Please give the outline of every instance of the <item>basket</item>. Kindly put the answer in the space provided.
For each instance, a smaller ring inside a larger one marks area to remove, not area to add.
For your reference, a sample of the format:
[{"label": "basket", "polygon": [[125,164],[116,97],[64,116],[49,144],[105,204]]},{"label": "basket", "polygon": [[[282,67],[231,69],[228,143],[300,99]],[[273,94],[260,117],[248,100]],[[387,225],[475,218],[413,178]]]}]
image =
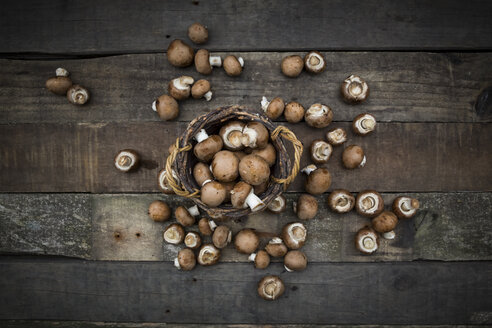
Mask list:
[{"label": "basket", "polygon": [[[245,122],[255,121],[263,124],[270,133],[271,142],[278,152],[276,162],[272,169],[273,174],[267,190],[258,197],[267,205],[283,192],[294,179],[299,171],[300,160],[303,149],[302,143],[297,138],[294,133],[284,126],[276,127],[264,113],[239,106],[230,106],[216,109],[191,121],[185,131],[176,141],[176,146],[166,161],[166,177],[169,185],[177,195],[191,199],[212,218],[220,219],[242,217],[251,213],[250,208],[239,209],[225,204],[211,209],[200,200],[200,187],[195,181],[193,175],[193,168],[197,161],[191,150],[196,143],[193,137],[202,129],[206,130],[209,135],[217,134],[222,125],[231,120],[237,120]],[[292,142],[294,149],[294,162],[292,163],[284,143],[285,140]],[[177,181],[171,174],[173,167],[178,177]]]}]

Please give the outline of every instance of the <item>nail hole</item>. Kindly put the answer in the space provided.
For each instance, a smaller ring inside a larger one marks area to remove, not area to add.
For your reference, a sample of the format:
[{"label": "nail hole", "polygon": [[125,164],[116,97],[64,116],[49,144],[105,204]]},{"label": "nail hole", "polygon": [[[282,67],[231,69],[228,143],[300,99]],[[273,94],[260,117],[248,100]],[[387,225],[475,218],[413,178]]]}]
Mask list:
[{"label": "nail hole", "polygon": [[142,235],[138,232],[134,235],[136,235],[136,237],[140,237]]},{"label": "nail hole", "polygon": [[170,313],[170,310],[168,309],[167,308],[165,312],[167,313]]},{"label": "nail hole", "polygon": [[193,278],[192,281],[195,282],[198,280],[195,278]]},{"label": "nail hole", "polygon": [[292,286],[291,289],[293,291],[295,291],[299,288],[296,286]]},{"label": "nail hole", "polygon": [[195,5],[199,5],[199,1],[195,1],[197,0],[191,2]]},{"label": "nail hole", "polygon": [[168,34],[167,36],[166,34],[166,38],[170,38],[172,36]]},{"label": "nail hole", "polygon": [[119,232],[115,232],[114,235],[115,238],[117,239],[121,237],[120,233]]}]

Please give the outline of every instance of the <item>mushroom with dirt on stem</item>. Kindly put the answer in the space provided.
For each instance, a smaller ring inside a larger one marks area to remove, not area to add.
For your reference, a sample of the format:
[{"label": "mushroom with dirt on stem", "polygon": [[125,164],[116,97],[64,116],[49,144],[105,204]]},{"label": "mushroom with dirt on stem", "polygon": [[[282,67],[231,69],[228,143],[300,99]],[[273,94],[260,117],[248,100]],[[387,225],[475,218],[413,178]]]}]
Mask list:
[{"label": "mushroom with dirt on stem", "polygon": [[288,251],[284,258],[284,268],[289,272],[297,271],[301,271],[305,269],[307,266],[307,258],[304,252],[297,250],[292,250]]},{"label": "mushroom with dirt on stem", "polygon": [[319,168],[315,165],[312,164],[307,166],[301,170],[303,173],[307,174],[307,178],[305,184],[305,191],[313,195],[317,195],[321,194],[325,192],[330,188],[331,184],[331,175],[328,169],[324,168]]},{"label": "mushroom with dirt on stem", "polygon": [[189,98],[191,91],[191,86],[193,85],[194,81],[193,77],[189,76],[181,76],[179,77],[174,79],[169,82],[168,87],[168,92],[170,96],[177,100],[183,100]]},{"label": "mushroom with dirt on stem", "polygon": [[186,43],[179,39],[174,39],[169,45],[166,52],[167,58],[170,64],[176,67],[185,67],[189,66],[193,63],[194,53],[193,49]]},{"label": "mushroom with dirt on stem", "polygon": [[270,263],[270,257],[268,253],[264,250],[261,250],[256,253],[252,253],[248,258],[249,261],[254,262],[255,268],[258,269],[264,269],[268,267]]},{"label": "mushroom with dirt on stem", "polygon": [[211,87],[209,81],[208,81],[204,79],[200,79],[192,86],[191,91],[192,97],[195,99],[205,98],[206,101],[210,101],[212,98],[212,94]]},{"label": "mushroom with dirt on stem", "polygon": [[356,145],[349,145],[349,146],[345,148],[342,154],[342,160],[344,167],[348,169],[353,169],[365,167],[367,159],[362,148],[360,146]]},{"label": "mushroom with dirt on stem", "polygon": [[267,98],[263,95],[261,102],[261,107],[267,116],[268,117],[273,120],[279,118],[282,114],[284,111],[285,105],[283,100],[279,97],[277,97],[268,102]]},{"label": "mushroom with dirt on stem", "polygon": [[164,202],[160,200],[155,200],[149,205],[148,212],[149,216],[153,221],[157,222],[161,222],[166,221],[170,218],[171,214],[171,210],[167,203]]},{"label": "mushroom with dirt on stem", "polygon": [[137,152],[131,149],[125,149],[119,151],[114,160],[114,164],[117,170],[121,172],[126,172],[124,173],[131,172],[137,170],[140,164],[140,157]]},{"label": "mushroom with dirt on stem", "polygon": [[56,76],[48,79],[45,84],[46,88],[53,93],[59,95],[66,95],[68,90],[69,90],[72,85],[72,81],[69,77],[69,73],[66,69],[62,68],[57,68],[56,71]]},{"label": "mushroom with dirt on stem", "polygon": [[238,151],[244,148],[242,141],[242,132],[246,123],[239,121],[230,121],[222,126],[219,132],[219,136],[222,138],[223,142],[225,148],[232,151]]},{"label": "mushroom with dirt on stem", "polygon": [[324,128],[328,126],[332,122],[333,116],[333,112],[329,106],[318,103],[311,105],[305,113],[304,118],[307,124],[315,128]]},{"label": "mushroom with dirt on stem", "polygon": [[220,182],[208,180],[203,183],[200,194],[200,198],[203,203],[209,207],[213,208],[218,206],[222,204],[225,200],[226,196],[226,190]]},{"label": "mushroom with dirt on stem", "polygon": [[218,225],[215,229],[213,233],[212,238],[213,243],[216,247],[220,249],[225,247],[231,242],[232,238],[232,233],[230,229],[226,226],[222,225]]},{"label": "mushroom with dirt on stem", "polygon": [[285,287],[283,281],[277,276],[273,275],[269,275],[264,277],[259,281],[257,291],[260,297],[265,300],[272,301],[277,299],[285,292]]},{"label": "mushroom with dirt on stem", "polygon": [[257,155],[251,154],[244,157],[239,163],[239,173],[243,181],[253,186],[259,185],[269,180],[270,176],[270,168],[267,162],[261,157]]},{"label": "mushroom with dirt on stem", "polygon": [[288,77],[297,77],[302,71],[304,67],[304,62],[303,60],[300,56],[296,55],[291,55],[283,58],[281,62],[281,70],[284,75]]},{"label": "mushroom with dirt on stem", "polygon": [[316,164],[326,164],[329,160],[332,154],[333,150],[332,146],[327,142],[323,140],[319,139],[315,139],[311,144],[310,148],[311,160]]},{"label": "mushroom with dirt on stem", "polygon": [[366,82],[360,77],[355,75],[351,75],[342,82],[341,89],[341,93],[344,100],[349,103],[354,103],[352,104],[363,102],[368,97],[369,93],[369,88]]},{"label": "mushroom with dirt on stem", "polygon": [[293,209],[297,216],[301,220],[308,220],[313,219],[316,215],[318,211],[318,202],[316,198],[311,195],[307,194],[302,194],[298,197],[297,202],[293,202]]},{"label": "mushroom with dirt on stem", "polygon": [[[174,194],[174,191],[168,182],[166,173],[166,169],[163,169],[159,172],[158,177],[158,186],[161,191],[162,192],[166,194]],[[172,175],[175,180],[178,181],[178,178],[174,170],[172,170]]]},{"label": "mushroom with dirt on stem", "polygon": [[272,213],[277,214],[284,212],[286,209],[286,198],[282,195],[280,194],[271,201],[269,205],[268,203],[267,209]]},{"label": "mushroom with dirt on stem", "polygon": [[166,228],[163,233],[163,239],[168,243],[177,245],[183,242],[185,236],[185,232],[183,228],[180,224],[174,223],[166,227]]},{"label": "mushroom with dirt on stem", "polygon": [[418,200],[414,198],[406,196],[400,196],[393,201],[392,208],[393,211],[399,219],[409,219],[413,217],[416,213],[420,206],[420,204]]},{"label": "mushroom with dirt on stem", "polygon": [[244,59],[241,57],[237,57],[233,55],[229,55],[224,59],[223,64],[224,69],[227,75],[231,76],[232,77],[239,76],[242,72],[244,65]]},{"label": "mushroom with dirt on stem", "polygon": [[199,160],[207,163],[211,161],[215,154],[219,152],[223,146],[222,138],[218,135],[208,135],[205,129],[201,129],[194,137],[198,143],[193,147],[194,154],[197,158]]},{"label": "mushroom with dirt on stem", "polygon": [[207,75],[211,74],[213,67],[222,67],[222,60],[220,56],[210,55],[209,51],[205,49],[201,49],[196,52],[194,60],[195,66],[198,73],[202,74]]},{"label": "mushroom with dirt on stem", "polygon": [[330,130],[326,135],[327,141],[333,146],[338,146],[346,142],[347,138],[347,132],[342,128],[337,128]]},{"label": "mushroom with dirt on stem", "polygon": [[336,189],[331,192],[327,199],[328,204],[331,210],[337,213],[346,213],[352,210],[355,205],[355,198],[348,190],[342,189]]},{"label": "mushroom with dirt on stem", "polygon": [[355,206],[357,213],[363,216],[371,218],[375,217],[381,213],[384,209],[384,202],[381,196],[377,191],[371,190],[366,190],[359,193],[356,198]]},{"label": "mushroom with dirt on stem", "polygon": [[205,181],[214,179],[212,172],[210,170],[210,166],[202,162],[198,162],[193,168],[193,176],[196,182],[199,186],[203,185]]},{"label": "mushroom with dirt on stem", "polygon": [[294,223],[289,223],[284,226],[282,230],[281,237],[285,245],[290,249],[297,249],[301,248],[304,244],[306,240],[307,236],[307,230],[303,224],[299,222],[292,222]]},{"label": "mushroom with dirt on stem", "polygon": [[200,247],[202,242],[202,240],[199,234],[195,232],[188,232],[185,236],[184,240],[185,246],[191,249],[196,249]]},{"label": "mushroom with dirt on stem", "polygon": [[215,222],[213,220],[206,218],[201,218],[198,223],[198,227],[201,234],[205,236],[210,236],[214,233],[213,232],[217,226]]},{"label": "mushroom with dirt on stem", "polygon": [[256,195],[254,193],[253,187],[249,184],[243,181],[239,181],[241,182],[236,183],[234,187],[231,192],[231,203],[234,208],[245,208],[249,207],[253,213],[264,208],[266,206],[261,199]]},{"label": "mushroom with dirt on stem", "polygon": [[235,156],[233,152],[227,150],[223,150],[216,153],[213,158],[211,165],[211,170],[213,175],[218,181],[223,182],[228,182],[235,181],[239,175],[239,159]]},{"label": "mushroom with dirt on stem", "polygon": [[269,138],[269,134],[267,129],[262,123],[256,122],[248,122],[244,127],[242,133],[241,141],[244,147],[248,147],[253,149],[257,148],[261,149],[267,146]]},{"label": "mushroom with dirt on stem", "polygon": [[75,105],[83,105],[89,101],[90,95],[88,90],[84,87],[80,85],[74,84],[67,90],[66,95],[69,102]]},{"label": "mushroom with dirt on stem", "polygon": [[220,249],[216,248],[213,244],[206,244],[202,245],[198,253],[197,260],[200,265],[205,266],[209,266],[214,264],[218,262],[219,259],[221,254]]},{"label": "mushroom with dirt on stem", "polygon": [[352,124],[352,129],[355,134],[359,135],[364,136],[370,133],[375,130],[376,124],[376,120],[374,116],[370,114],[366,113],[364,113],[355,117]]},{"label": "mushroom with dirt on stem", "polygon": [[260,241],[259,237],[253,229],[245,228],[237,233],[234,239],[234,244],[236,249],[239,253],[246,254],[250,254],[254,252],[258,248]]},{"label": "mushroom with dirt on stem", "polygon": [[176,100],[172,97],[168,95],[162,95],[153,102],[152,107],[153,111],[157,113],[162,120],[167,121],[175,119],[179,114],[179,106]]},{"label": "mushroom with dirt on stem", "polygon": [[365,226],[359,230],[356,234],[355,239],[355,245],[357,249],[364,254],[372,254],[378,249],[379,245],[379,237],[375,230],[368,226]]},{"label": "mushroom with dirt on stem", "polygon": [[177,269],[185,271],[189,271],[193,269],[196,265],[196,258],[194,253],[191,249],[187,248],[186,248],[179,251],[177,256],[174,260],[174,265]]},{"label": "mushroom with dirt on stem", "polygon": [[318,74],[324,71],[326,66],[326,64],[325,60],[323,56],[320,52],[316,51],[310,51],[304,58],[304,66],[306,70],[307,71],[311,73]]},{"label": "mushroom with dirt on stem", "polygon": [[265,249],[270,256],[275,257],[283,257],[288,251],[288,250],[287,246],[283,243],[282,239],[278,237],[273,237],[268,243],[265,247]]},{"label": "mushroom with dirt on stem", "polygon": [[188,36],[191,41],[196,44],[203,44],[207,42],[208,38],[208,31],[207,27],[200,23],[196,22],[194,23],[188,27]]},{"label": "mushroom with dirt on stem", "polygon": [[295,101],[290,101],[285,107],[284,112],[284,116],[287,121],[291,123],[297,123],[301,121],[304,117],[305,113],[305,109],[304,108],[300,103]]},{"label": "mushroom with dirt on stem", "polygon": [[188,208],[188,209],[183,206],[180,206],[176,208],[175,213],[176,220],[183,226],[187,227],[191,226],[195,224],[195,217],[199,215],[198,205],[194,205]]},{"label": "mushroom with dirt on stem", "polygon": [[265,160],[270,167],[274,165],[276,161],[276,150],[274,146],[270,143],[268,143],[265,148],[261,149],[254,149],[251,153],[251,154],[260,156],[261,157]]}]

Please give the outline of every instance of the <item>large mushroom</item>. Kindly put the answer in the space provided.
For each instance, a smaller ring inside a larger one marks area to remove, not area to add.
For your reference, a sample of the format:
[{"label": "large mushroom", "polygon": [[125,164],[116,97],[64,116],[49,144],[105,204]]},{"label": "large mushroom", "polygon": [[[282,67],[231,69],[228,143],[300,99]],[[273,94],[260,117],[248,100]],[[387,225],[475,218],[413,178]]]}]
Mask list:
[{"label": "large mushroom", "polygon": [[378,248],[379,244],[379,237],[377,233],[370,226],[365,226],[356,233],[355,240],[355,245],[358,250],[364,254],[371,254],[375,252]]},{"label": "large mushroom", "polygon": [[232,55],[228,55],[224,60],[223,65],[226,74],[232,77],[239,76],[241,73],[243,69],[244,65],[244,59],[241,57],[237,57]]},{"label": "large mushroom", "polygon": [[260,241],[257,235],[254,230],[250,229],[243,229],[237,233],[234,239],[234,244],[237,251],[244,254],[250,254],[254,252],[258,248]]},{"label": "large mushroom", "polygon": [[166,121],[175,119],[179,113],[179,107],[177,101],[172,97],[168,95],[162,95],[154,101],[152,105],[152,109],[158,114],[161,119]]},{"label": "large mushroom", "polygon": [[196,70],[201,74],[208,75],[212,73],[213,67],[222,67],[222,61],[220,56],[210,55],[209,51],[205,49],[201,49],[196,52],[194,61]]},{"label": "large mushroom", "polygon": [[420,204],[417,199],[406,196],[400,196],[395,199],[392,205],[392,209],[399,219],[409,219],[413,217],[416,213],[420,206]]},{"label": "large mushroom", "polygon": [[369,89],[367,83],[362,79],[358,76],[355,75],[351,75],[342,82],[341,89],[341,93],[344,100],[349,103],[359,103],[364,101],[368,97],[369,93]]},{"label": "large mushroom", "polygon": [[167,58],[170,64],[177,67],[185,67],[189,66],[193,63],[194,53],[193,49],[188,45],[180,39],[177,39],[172,41],[169,45],[167,49]]},{"label": "large mushroom", "polygon": [[332,122],[333,116],[333,112],[329,106],[317,103],[310,106],[306,112],[304,118],[307,124],[315,128],[324,128],[328,126]]},{"label": "large mushroom", "polygon": [[194,148],[194,153],[198,160],[205,162],[209,162],[214,156],[218,152],[222,149],[223,145],[222,139],[217,135],[213,135],[209,136],[205,130],[201,129],[194,137],[198,142]]},{"label": "large mushroom", "polygon": [[299,222],[295,222],[287,224],[283,227],[281,237],[286,246],[290,249],[297,249],[301,248],[304,244],[306,240],[307,236],[307,230],[303,224]]},{"label": "large mushroom", "polygon": [[239,172],[241,179],[252,186],[257,186],[269,180],[270,174],[270,169],[268,163],[261,157],[257,155],[251,154],[244,157],[239,163]]},{"label": "large mushroom", "polygon": [[301,121],[304,117],[305,113],[305,109],[304,108],[300,103],[295,101],[291,101],[285,106],[284,113],[285,118],[288,122],[293,123],[297,123]]},{"label": "large mushroom", "polygon": [[300,56],[296,55],[289,55],[291,56],[284,57],[281,62],[281,70],[284,75],[290,77],[297,77],[302,71],[304,66],[304,62],[302,58]]},{"label": "large mushroom", "polygon": [[259,281],[257,291],[260,297],[266,300],[272,301],[277,299],[285,292],[285,287],[283,282],[278,276],[270,275],[264,277]]},{"label": "large mushroom", "polygon": [[268,131],[264,125],[258,122],[249,122],[244,126],[241,139],[243,146],[248,147],[253,149],[258,148],[262,148],[266,147],[268,143],[269,135]]},{"label": "large mushroom", "polygon": [[200,214],[197,205],[195,205],[188,208],[188,209],[183,206],[180,206],[176,208],[175,213],[176,220],[183,226],[187,227],[192,225],[195,224],[195,217],[199,215]]},{"label": "large mushroom", "polygon": [[332,154],[333,150],[332,146],[328,143],[325,141],[320,139],[316,139],[311,143],[310,150],[311,157],[312,161],[316,164],[326,164],[329,160]]},{"label": "large mushroom", "polygon": [[282,98],[278,97],[275,98],[270,101],[264,96],[263,95],[261,102],[261,106],[266,115],[271,119],[274,120],[280,117],[284,111],[285,106],[284,102]]},{"label": "large mushroom", "polygon": [[323,193],[327,191],[331,185],[331,175],[328,169],[324,168],[318,168],[314,165],[311,164],[301,170],[303,173],[307,174],[307,179],[305,183],[305,188],[307,192],[313,195],[318,195]]},{"label": "large mushroom", "polygon": [[241,182],[236,183],[234,187],[231,192],[231,203],[234,208],[246,208],[249,206],[252,212],[258,211],[264,208],[266,206],[261,199],[256,195],[254,193],[253,187],[249,184],[243,181],[239,181]]},{"label": "large mushroom", "polygon": [[350,169],[361,168],[365,166],[367,160],[363,150],[360,146],[356,145],[349,145],[349,146],[345,148],[342,154],[342,161],[345,168]]},{"label": "large mushroom", "polygon": [[238,167],[239,169],[239,159],[235,156],[233,152],[227,150],[223,150],[216,153],[213,158],[211,165],[211,169],[212,173],[217,180],[221,182],[228,182],[235,181],[239,174]]},{"label": "large mushroom", "polygon": [[179,77],[174,79],[169,82],[168,87],[168,92],[170,96],[177,100],[183,100],[189,97],[190,95],[191,90],[191,86],[194,82],[194,79],[190,76],[181,76]]},{"label": "large mushroom", "polygon": [[316,198],[308,194],[301,194],[298,198],[297,202],[293,202],[293,207],[294,211],[297,215],[300,220],[309,220],[315,217],[318,211],[318,202]]},{"label": "large mushroom", "polygon": [[331,192],[327,199],[330,209],[335,212],[340,213],[346,213],[352,210],[355,204],[355,199],[353,195],[347,190],[343,189],[336,189]]},{"label": "large mushroom", "polygon": [[383,211],[384,207],[384,202],[381,196],[377,191],[371,190],[366,190],[361,192],[357,195],[356,200],[355,206],[358,214],[371,218],[372,218],[378,215]]},{"label": "large mushroom", "polygon": [[229,150],[233,151],[237,151],[242,149],[245,147],[242,143],[242,136],[243,136],[242,132],[244,128],[245,124],[240,121],[230,121],[221,127],[219,134],[223,141],[224,147]]},{"label": "large mushroom", "polygon": [[364,113],[355,117],[355,118],[352,125],[353,132],[358,135],[364,136],[370,133],[375,130],[376,124],[376,120],[374,116],[370,114],[366,113]]},{"label": "large mushroom", "polygon": [[212,207],[217,207],[222,204],[225,200],[226,196],[226,190],[220,182],[216,181],[209,181],[204,183],[201,189],[201,193],[200,198],[203,203],[209,207],[214,208]]}]

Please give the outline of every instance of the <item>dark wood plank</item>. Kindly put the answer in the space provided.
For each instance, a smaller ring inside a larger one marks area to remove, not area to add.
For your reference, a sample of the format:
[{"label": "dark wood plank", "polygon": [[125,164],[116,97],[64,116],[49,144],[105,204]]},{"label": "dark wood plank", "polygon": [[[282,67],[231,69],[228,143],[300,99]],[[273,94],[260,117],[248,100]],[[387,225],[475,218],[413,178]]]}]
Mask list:
[{"label": "dark wood plank", "polygon": [[302,50],[306,49],[337,50],[360,50],[389,49],[397,50],[422,49],[430,50],[455,49],[489,49],[492,43],[490,14],[492,7],[489,1],[475,0],[466,2],[441,0],[430,3],[423,1],[352,1],[313,1],[302,5],[293,0],[268,2],[253,0],[239,3],[219,1],[195,1],[163,2],[155,1],[135,2],[129,0],[121,2],[75,1],[68,4],[62,1],[46,2],[31,0],[3,4],[0,8],[0,28],[2,35],[1,53],[99,54],[146,52],[164,52],[169,41],[175,38],[186,38],[187,26],[198,20],[210,28],[210,40],[207,45],[210,49],[231,51],[248,50]]},{"label": "dark wood plank", "polygon": [[[492,57],[487,53],[474,54],[438,53],[374,53],[332,52],[324,54],[327,60],[327,71],[317,76],[303,74],[294,80],[283,76],[279,68],[284,53],[241,53],[246,62],[244,73],[238,78],[228,78],[222,69],[217,69],[207,79],[211,81],[214,97],[209,103],[202,100],[189,100],[180,102],[181,112],[178,121],[189,121],[199,115],[219,107],[238,104],[258,109],[262,96],[272,97],[281,96],[286,101],[297,100],[307,107],[316,102],[326,103],[333,108],[335,121],[352,121],[354,117],[364,111],[372,112],[379,121],[438,122],[492,122],[492,115],[490,90],[486,88],[492,84]],[[170,66],[163,54],[147,54],[60,61],[34,61],[0,60],[0,123],[98,122],[160,121],[151,108],[152,101],[166,91],[168,80],[188,73],[196,79],[203,78],[193,68],[179,69]],[[45,82],[59,65],[71,71],[73,80],[86,86],[93,94],[90,102],[82,108],[70,105],[64,97],[55,96],[45,89]],[[358,106],[348,105],[341,100],[339,89],[341,81],[351,74],[359,74],[367,80],[371,90],[367,103]]]},{"label": "dark wood plank", "polygon": [[[311,264],[300,274],[285,273],[280,264],[274,264],[267,271],[254,270],[246,264],[222,264],[208,268],[201,267],[191,272],[179,272],[170,266],[159,263],[59,261],[50,260],[1,258],[0,263],[0,319],[30,319],[190,323],[228,323],[377,324],[491,324],[492,288],[490,281],[492,266],[491,262],[442,263],[342,264]],[[262,301],[256,293],[257,282],[267,273],[280,275],[286,285],[285,295],[275,302]]]}]

